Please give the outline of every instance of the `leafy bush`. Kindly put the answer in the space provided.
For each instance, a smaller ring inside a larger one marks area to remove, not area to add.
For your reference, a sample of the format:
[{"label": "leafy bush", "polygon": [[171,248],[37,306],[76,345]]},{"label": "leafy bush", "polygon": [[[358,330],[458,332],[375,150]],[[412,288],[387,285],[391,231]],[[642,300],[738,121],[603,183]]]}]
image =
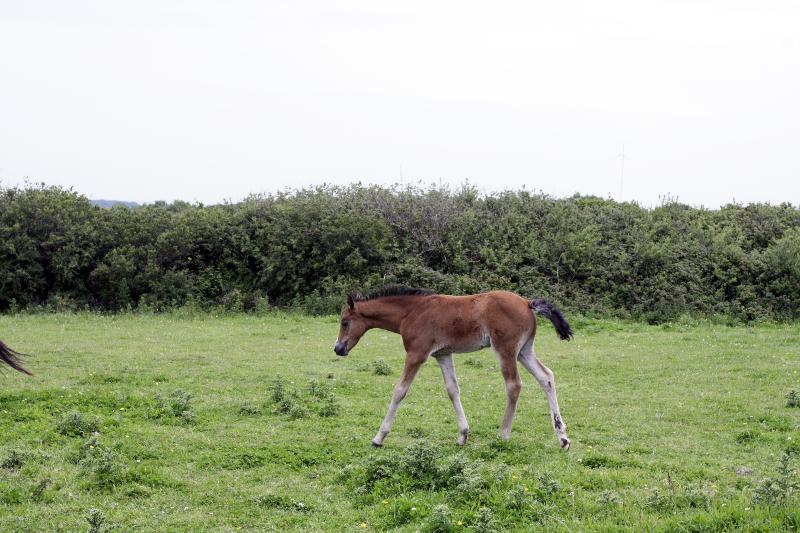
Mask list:
[{"label": "leafy bush", "polygon": [[472,527],[472,531],[479,533],[493,533],[498,531],[493,512],[488,507],[480,507],[477,512]]},{"label": "leafy bush", "polygon": [[25,455],[17,450],[11,450],[8,456],[5,457],[0,463],[0,468],[8,470],[19,470],[25,461]]},{"label": "leafy bush", "polygon": [[186,424],[196,424],[196,416],[192,408],[191,403],[192,395],[185,391],[179,389],[172,392],[166,399],[159,396],[156,397],[157,411],[157,418],[175,418]]},{"label": "leafy bush", "polygon": [[238,414],[245,416],[257,416],[262,413],[261,408],[249,402],[245,402],[240,404],[238,408]]},{"label": "leafy bush", "polygon": [[561,489],[559,482],[548,473],[544,473],[539,476],[538,492],[544,500],[548,500],[558,493]]},{"label": "leafy bush", "polygon": [[273,403],[277,404],[281,403],[284,399],[286,395],[286,384],[285,380],[280,376],[278,376],[272,380],[269,388],[271,392],[270,398]]},{"label": "leafy bush", "polygon": [[787,394],[787,399],[786,406],[791,408],[794,407],[800,407],[800,394],[796,390],[792,389]]},{"label": "leafy bush", "polygon": [[339,404],[335,398],[331,396],[325,399],[321,407],[319,412],[320,416],[325,417],[333,417],[339,414],[341,409]]},{"label": "leafy bush", "polygon": [[103,533],[109,530],[106,517],[103,512],[95,508],[93,508],[88,511],[86,519],[89,525],[88,533]]},{"label": "leafy bush", "polygon": [[284,414],[291,420],[299,419],[308,417],[313,410],[323,417],[330,417],[337,416],[341,410],[333,390],[329,384],[313,379],[309,381],[306,395],[301,394],[291,383],[286,381],[282,376],[276,376],[270,386],[270,401],[274,404],[273,412],[277,414]]},{"label": "leafy bush", "polygon": [[117,311],[136,309],[147,312],[180,308],[262,312],[270,306],[292,307],[313,314],[338,313],[345,292],[393,282],[422,286],[444,293],[461,294],[507,288],[524,295],[546,297],[586,313],[640,318],[656,324],[690,314],[725,315],[741,321],[800,318],[800,210],[790,205],[733,204],[714,210],[689,207],[668,198],[654,209],[587,196],[558,199],[525,191],[481,195],[472,187],[448,188],[329,186],[251,197],[239,203],[209,206],[161,202],[137,208],[101,209],[73,190],[29,184],[23,188],[0,188],[0,312],[28,309],[61,310],[90,308]]},{"label": "leafy bush", "polygon": [[789,453],[784,453],[781,458],[776,468],[777,476],[763,479],[756,488],[753,499],[754,503],[763,505],[786,506],[791,502],[794,496],[800,489],[800,482],[797,478],[797,472],[791,467],[791,457]]},{"label": "leafy bush", "polygon": [[304,502],[295,500],[284,495],[278,495],[269,493],[271,494],[260,495],[253,498],[253,503],[260,507],[292,511],[309,512],[313,509]]},{"label": "leafy bush", "polygon": [[116,485],[124,483],[126,474],[125,469],[114,452],[99,442],[96,438],[91,438],[83,445],[79,453],[79,464],[84,483],[91,489],[102,490],[110,490]]},{"label": "leafy bush", "polygon": [[452,513],[447,505],[448,504],[440,504],[435,506],[433,511],[424,524],[423,531],[430,533],[449,533],[456,530],[452,518]]},{"label": "leafy bush", "polygon": [[373,371],[375,375],[391,375],[391,369],[387,363],[383,360],[375,360],[373,363]]},{"label": "leafy bush", "polygon": [[404,471],[413,478],[418,479],[429,479],[433,477],[438,473],[437,462],[439,455],[438,450],[427,440],[421,439],[416,441],[407,447],[404,452],[401,460],[401,464]]},{"label": "leafy bush", "polygon": [[79,412],[70,412],[62,417],[58,422],[56,427],[58,432],[63,435],[72,437],[79,436],[86,436],[99,431],[99,420],[95,417],[89,417]]}]

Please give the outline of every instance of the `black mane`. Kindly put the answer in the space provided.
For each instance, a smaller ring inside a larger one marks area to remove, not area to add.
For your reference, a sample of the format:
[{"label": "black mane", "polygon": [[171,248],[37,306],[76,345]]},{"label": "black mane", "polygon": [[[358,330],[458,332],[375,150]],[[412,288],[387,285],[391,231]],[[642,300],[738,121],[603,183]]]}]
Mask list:
[{"label": "black mane", "polygon": [[370,290],[367,294],[356,294],[354,298],[357,301],[368,301],[386,297],[405,296],[422,296],[436,294],[432,291],[427,289],[412,287],[401,285],[388,285],[383,287]]}]

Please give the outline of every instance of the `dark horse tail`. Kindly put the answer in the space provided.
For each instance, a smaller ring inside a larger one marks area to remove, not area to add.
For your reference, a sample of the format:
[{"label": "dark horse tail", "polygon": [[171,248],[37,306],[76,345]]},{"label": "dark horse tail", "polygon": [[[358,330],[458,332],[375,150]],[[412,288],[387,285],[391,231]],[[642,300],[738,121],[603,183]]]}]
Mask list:
[{"label": "dark horse tail", "polygon": [[12,368],[28,375],[32,375],[29,371],[24,368],[21,363],[21,359],[22,355],[8,347],[0,340],[0,363],[4,363],[8,365]]},{"label": "dark horse tail", "polygon": [[565,340],[569,341],[573,337],[573,333],[569,324],[559,309],[553,304],[543,299],[534,299],[529,302],[529,307],[534,311],[549,319],[553,324],[561,340]]}]

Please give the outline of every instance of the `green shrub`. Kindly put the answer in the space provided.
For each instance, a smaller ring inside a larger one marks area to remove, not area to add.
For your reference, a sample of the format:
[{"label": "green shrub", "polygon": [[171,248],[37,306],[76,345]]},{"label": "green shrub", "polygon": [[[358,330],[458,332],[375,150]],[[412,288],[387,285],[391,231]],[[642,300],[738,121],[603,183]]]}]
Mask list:
[{"label": "green shrub", "polygon": [[477,512],[472,527],[472,531],[479,533],[494,533],[498,530],[493,512],[488,507],[480,507]]},{"label": "green shrub", "polygon": [[375,360],[373,363],[373,371],[375,375],[391,375],[391,369],[385,361],[381,360]]},{"label": "green shrub", "polygon": [[0,463],[0,468],[8,470],[19,470],[25,461],[25,456],[26,455],[15,449],[14,448]]},{"label": "green shrub", "polygon": [[452,519],[452,513],[447,505],[448,504],[440,504],[434,507],[433,511],[426,521],[422,531],[430,533],[449,533],[455,531],[455,525]]},{"label": "green shrub", "polygon": [[468,294],[491,289],[509,289],[528,296],[538,295],[566,303],[585,313],[611,315],[662,323],[698,314],[727,316],[731,321],[800,318],[800,210],[788,204],[728,205],[716,210],[689,207],[669,198],[653,209],[584,195],[558,199],[522,190],[480,195],[475,188],[328,186],[251,197],[236,204],[206,206],[177,201],[131,208],[98,209],[84,196],[59,186],[0,187],[0,241],[7,245],[0,266],[0,312],[33,309],[69,311],[91,307],[110,311],[180,309],[189,314],[206,309],[263,312],[276,306],[294,308],[310,314],[335,314],[340,310],[346,291],[391,283],[424,286],[441,293]]},{"label": "green shrub", "polygon": [[157,407],[156,418],[174,418],[186,424],[196,424],[196,417],[191,404],[192,395],[185,391],[179,389],[172,392],[166,399],[160,396],[156,396],[156,403]]},{"label": "green shrub", "polygon": [[273,403],[277,404],[281,403],[284,399],[286,395],[286,384],[285,380],[280,376],[278,376],[272,380],[269,388],[270,392],[270,398]]},{"label": "green shrub", "polygon": [[91,489],[109,491],[116,485],[124,483],[126,479],[126,472],[117,455],[117,454],[95,440],[93,443],[87,443],[79,463],[83,482]]},{"label": "green shrub", "polygon": [[333,417],[339,414],[341,409],[339,404],[334,397],[330,397],[325,399],[321,407],[319,412],[320,416],[325,417]]},{"label": "green shrub", "polygon": [[238,414],[245,416],[256,416],[261,415],[262,411],[260,407],[250,402],[244,402],[239,405],[238,410]]},{"label": "green shrub", "polygon": [[103,533],[109,530],[108,522],[103,512],[95,508],[93,508],[88,511],[86,519],[89,525],[88,533]]},{"label": "green shrub", "polygon": [[800,394],[796,390],[792,389],[787,394],[787,399],[786,406],[792,408],[796,407],[800,407]]},{"label": "green shrub", "polygon": [[549,500],[562,490],[559,482],[548,473],[542,473],[538,479],[538,493],[543,500]]},{"label": "green shrub", "polygon": [[378,481],[392,477],[394,474],[399,472],[402,467],[402,459],[394,453],[383,453],[381,454],[368,456],[363,467],[363,474],[361,481],[366,488],[371,489]]},{"label": "green shrub", "polygon": [[797,472],[792,468],[791,461],[791,457],[789,453],[784,453],[781,458],[776,468],[777,476],[763,479],[756,488],[753,498],[754,503],[762,505],[786,507],[793,500],[794,496],[800,489],[800,480],[798,479]]},{"label": "green shrub", "polygon": [[401,461],[403,470],[410,476],[415,479],[429,479],[433,477],[438,473],[437,462],[439,455],[438,451],[427,439],[420,439],[408,446],[404,451]]},{"label": "green shrub", "polygon": [[71,437],[80,436],[84,437],[91,434],[99,431],[99,420],[95,417],[89,417],[79,412],[70,412],[62,417],[57,423],[56,427],[58,432],[63,435]]}]

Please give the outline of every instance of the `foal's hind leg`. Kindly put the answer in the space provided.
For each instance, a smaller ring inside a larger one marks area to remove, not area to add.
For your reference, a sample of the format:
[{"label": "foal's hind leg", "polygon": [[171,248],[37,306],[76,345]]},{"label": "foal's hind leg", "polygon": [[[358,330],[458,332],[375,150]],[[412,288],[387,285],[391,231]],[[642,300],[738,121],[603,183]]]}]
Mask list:
[{"label": "foal's hind leg", "polygon": [[516,348],[519,346],[508,349],[495,348],[499,360],[501,372],[505,381],[507,394],[507,404],[503,419],[500,435],[502,439],[509,440],[513,420],[521,388],[521,381],[515,360]]},{"label": "foal's hind leg", "polygon": [[466,442],[468,437],[469,429],[467,421],[460,399],[460,392],[456,377],[451,354],[447,354],[435,356],[442,372],[448,395],[452,402],[456,413],[459,430],[458,444],[463,446]]},{"label": "foal's hind leg", "polygon": [[565,423],[561,417],[557,400],[554,376],[553,372],[539,361],[535,356],[533,350],[533,340],[531,339],[524,346],[520,352],[518,358],[522,364],[535,378],[544,390],[547,395],[550,411],[552,425],[561,446],[563,450],[568,450],[570,446],[570,442],[566,432],[567,428]]}]

